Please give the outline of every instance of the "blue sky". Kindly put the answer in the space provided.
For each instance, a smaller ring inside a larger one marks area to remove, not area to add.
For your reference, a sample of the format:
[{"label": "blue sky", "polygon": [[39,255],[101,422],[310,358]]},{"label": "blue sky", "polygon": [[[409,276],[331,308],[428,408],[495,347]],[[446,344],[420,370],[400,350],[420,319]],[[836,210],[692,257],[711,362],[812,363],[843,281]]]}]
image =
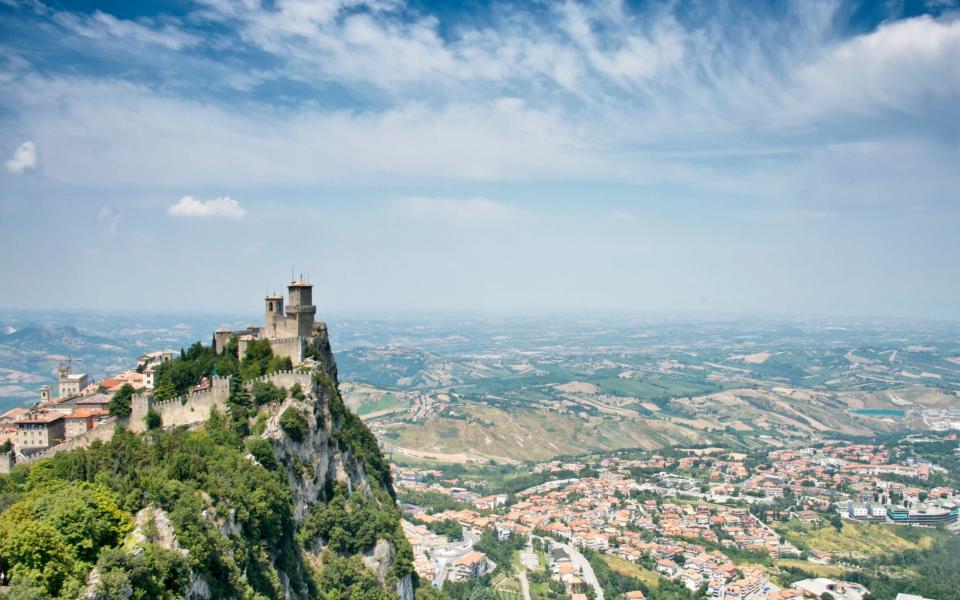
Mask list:
[{"label": "blue sky", "polygon": [[950,0],[865,2],[576,2],[439,2],[391,0],[182,0],[130,2],[0,0],[0,307],[253,311],[265,289],[282,286],[292,264],[314,280],[321,312],[621,310],[666,312],[821,314],[960,318],[960,110],[960,7]]}]

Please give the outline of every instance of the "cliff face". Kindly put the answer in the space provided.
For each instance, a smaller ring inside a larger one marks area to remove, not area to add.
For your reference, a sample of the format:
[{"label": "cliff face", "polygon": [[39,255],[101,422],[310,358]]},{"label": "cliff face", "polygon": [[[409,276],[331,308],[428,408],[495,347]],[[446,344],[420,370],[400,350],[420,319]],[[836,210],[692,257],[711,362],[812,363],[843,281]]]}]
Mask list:
[{"label": "cliff face", "polygon": [[[291,494],[293,518],[298,528],[297,540],[315,569],[324,562],[332,534],[324,528],[317,529],[311,523],[328,516],[327,506],[342,489],[348,506],[359,506],[400,517],[392,501],[395,495],[385,461],[370,433],[357,417],[346,409],[340,396],[336,365],[325,325],[318,322],[308,346],[309,358],[300,368],[308,371],[299,383],[302,394],[290,393],[279,405],[273,406],[260,437],[270,442],[275,459],[281,466]],[[382,526],[372,546],[359,548],[364,566],[374,574],[382,590],[396,592],[402,600],[414,600],[413,574],[398,564],[398,544],[405,544],[397,521],[393,532]],[[296,414],[298,423],[306,423],[297,433],[292,433],[286,421],[293,419]],[[306,590],[286,589],[289,597],[301,596]]]},{"label": "cliff face", "polygon": [[[413,552],[403,536],[388,466],[373,436],[357,416],[346,409],[338,390],[337,369],[324,325],[317,324],[307,350],[308,359],[294,371],[278,371],[242,383],[238,375],[229,380],[229,396],[219,406],[187,423],[134,434],[121,428],[107,443],[56,455],[52,460],[52,471],[91,480],[104,480],[108,473],[121,475],[99,494],[127,510],[106,511],[129,526],[115,528],[125,537],[97,550],[87,566],[77,564],[73,582],[48,586],[49,596],[66,600],[78,597],[73,591],[83,576],[83,600],[104,600],[118,596],[205,600],[234,597],[304,599],[362,598],[414,600]],[[75,464],[103,465],[105,472],[73,468]],[[196,407],[176,400],[173,408],[189,412]],[[0,568],[7,560],[0,550]]]}]

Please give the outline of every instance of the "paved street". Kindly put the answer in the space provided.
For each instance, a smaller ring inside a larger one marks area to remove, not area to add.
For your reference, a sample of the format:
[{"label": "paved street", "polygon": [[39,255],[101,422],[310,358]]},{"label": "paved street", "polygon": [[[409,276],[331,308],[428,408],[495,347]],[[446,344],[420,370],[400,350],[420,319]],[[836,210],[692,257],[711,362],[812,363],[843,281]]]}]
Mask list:
[{"label": "paved street", "polygon": [[520,581],[523,594],[525,600],[531,600],[529,585],[525,570],[521,570],[518,576]]},{"label": "paved street", "polygon": [[572,566],[577,570],[581,571],[583,575],[583,579],[594,588],[596,600],[604,600],[604,594],[602,589],[588,560],[578,551],[572,546],[567,544],[557,543],[557,545],[565,550],[571,559]]}]

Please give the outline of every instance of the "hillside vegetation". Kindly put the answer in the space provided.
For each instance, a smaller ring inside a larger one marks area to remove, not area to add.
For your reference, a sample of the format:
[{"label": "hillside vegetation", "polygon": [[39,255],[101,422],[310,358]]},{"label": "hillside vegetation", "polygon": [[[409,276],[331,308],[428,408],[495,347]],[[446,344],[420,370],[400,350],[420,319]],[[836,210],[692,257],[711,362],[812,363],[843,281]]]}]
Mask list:
[{"label": "hillside vegetation", "polygon": [[[309,389],[244,384],[241,380],[272,368],[275,358],[261,349],[238,360],[225,413],[215,411],[200,428],[155,429],[139,436],[118,425],[112,439],[15,468],[9,476],[0,477],[0,585],[9,585],[8,600],[91,597],[106,600],[133,598],[368,598],[413,597],[412,552],[402,534],[388,467],[373,436],[356,415],[347,410],[337,390],[335,366],[329,354],[321,355],[309,377]],[[231,359],[194,347],[163,372],[195,374]]]}]

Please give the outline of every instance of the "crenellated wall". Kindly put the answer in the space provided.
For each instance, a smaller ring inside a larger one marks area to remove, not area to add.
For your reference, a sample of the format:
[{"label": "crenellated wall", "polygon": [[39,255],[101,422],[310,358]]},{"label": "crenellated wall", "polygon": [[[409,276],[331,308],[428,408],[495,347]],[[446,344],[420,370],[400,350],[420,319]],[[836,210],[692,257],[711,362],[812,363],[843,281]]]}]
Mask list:
[{"label": "crenellated wall", "polygon": [[[211,388],[161,402],[152,401],[152,395],[147,393],[135,395],[132,400],[130,422],[130,429],[135,432],[146,431],[146,416],[151,409],[160,414],[162,427],[171,427],[196,424],[206,421],[214,408],[224,412],[229,394],[231,377],[213,377]],[[311,384],[311,374],[295,371],[281,371],[259,377],[254,381],[268,381],[279,387],[289,388],[298,382],[306,391]]]},{"label": "crenellated wall", "polygon": [[124,423],[126,420],[110,420],[95,427],[82,434],[57,445],[51,447],[39,453],[32,454],[27,458],[20,459],[18,462],[26,463],[49,457],[61,452],[89,447],[93,441],[99,440],[105,442],[112,439],[116,425]]},{"label": "crenellated wall", "polygon": [[294,370],[295,371],[280,371],[267,375],[261,376],[250,383],[266,381],[270,382],[279,387],[283,387],[288,389],[298,382],[305,393],[309,390],[312,383],[312,377],[310,373],[303,372]]},{"label": "crenellated wall", "polygon": [[162,426],[167,427],[196,424],[208,419],[212,409],[224,410],[229,393],[230,377],[213,377],[210,389],[190,393],[180,397],[160,402],[154,402],[152,394],[146,393],[134,395],[131,405],[130,430],[136,432],[141,432],[147,429],[145,418],[151,409],[160,414]]},{"label": "crenellated wall", "polygon": [[[230,386],[230,377],[214,377],[209,389],[161,402],[153,402],[152,393],[135,394],[131,401],[131,416],[127,419],[111,420],[82,434],[21,461],[28,462],[52,456],[60,452],[87,447],[95,440],[108,441],[112,438],[116,425],[126,424],[132,432],[144,432],[147,428],[145,419],[150,409],[160,414],[162,427],[171,427],[197,424],[206,421],[214,408],[221,411],[225,410]],[[311,389],[312,377],[310,373],[295,371],[281,371],[260,377],[247,384],[265,381],[288,389],[298,382],[305,392]],[[0,473],[4,472],[4,456],[0,454]]]}]

